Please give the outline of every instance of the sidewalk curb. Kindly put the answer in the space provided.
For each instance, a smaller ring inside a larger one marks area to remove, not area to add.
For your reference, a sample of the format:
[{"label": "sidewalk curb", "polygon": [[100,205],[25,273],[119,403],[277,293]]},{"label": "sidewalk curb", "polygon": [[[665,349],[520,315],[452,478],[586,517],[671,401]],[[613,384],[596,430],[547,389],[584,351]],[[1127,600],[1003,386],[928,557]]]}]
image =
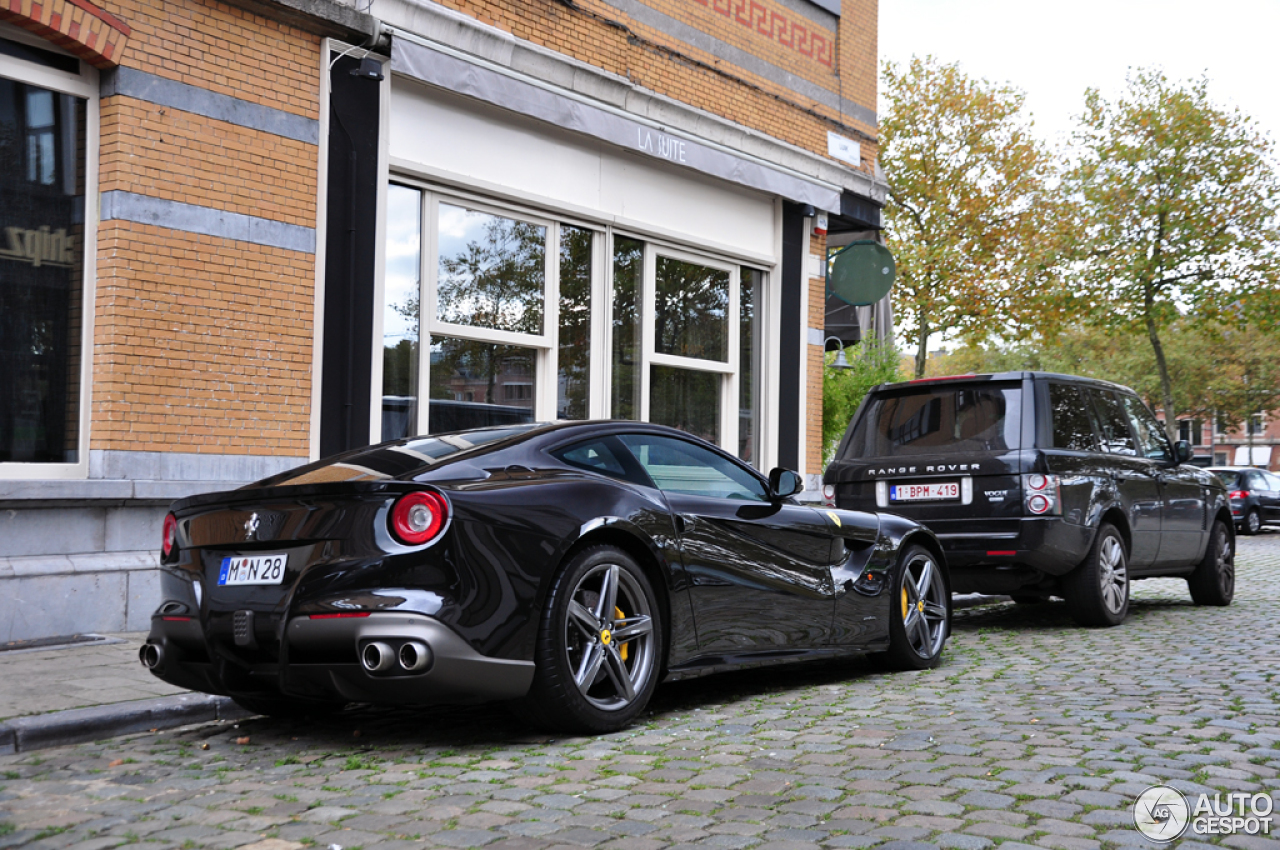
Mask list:
[{"label": "sidewalk curb", "polygon": [[0,723],[0,755],[14,754],[52,747],[98,740],[138,732],[172,728],[217,720],[239,719],[251,715],[232,701],[229,697],[190,693],[186,694],[54,712],[45,714],[14,718]]}]

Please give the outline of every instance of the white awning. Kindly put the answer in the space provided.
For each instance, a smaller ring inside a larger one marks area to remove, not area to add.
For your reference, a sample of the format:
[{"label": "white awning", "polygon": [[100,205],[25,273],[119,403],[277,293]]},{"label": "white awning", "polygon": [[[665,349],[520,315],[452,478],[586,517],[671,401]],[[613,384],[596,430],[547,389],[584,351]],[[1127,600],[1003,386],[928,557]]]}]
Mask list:
[{"label": "white awning", "polygon": [[1250,458],[1250,446],[1239,446],[1236,450],[1234,466],[1255,466],[1265,468],[1270,468],[1272,446],[1252,446],[1252,458]]}]

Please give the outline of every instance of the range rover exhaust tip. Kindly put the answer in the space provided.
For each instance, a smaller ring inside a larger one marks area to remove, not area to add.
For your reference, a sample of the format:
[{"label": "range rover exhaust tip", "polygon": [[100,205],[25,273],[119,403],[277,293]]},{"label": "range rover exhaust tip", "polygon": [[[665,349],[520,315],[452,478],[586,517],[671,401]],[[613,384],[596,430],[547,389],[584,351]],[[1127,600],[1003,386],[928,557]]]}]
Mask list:
[{"label": "range rover exhaust tip", "polygon": [[370,673],[378,673],[388,671],[396,662],[396,652],[387,644],[376,640],[366,645],[362,651],[360,657],[362,666]]},{"label": "range rover exhaust tip", "polygon": [[408,641],[401,646],[399,653],[400,666],[407,672],[413,673],[425,670],[432,663],[432,653],[428,646],[418,641]]},{"label": "range rover exhaust tip", "polygon": [[163,650],[160,645],[152,643],[146,643],[139,648],[139,659],[142,665],[149,670],[154,670],[160,666],[163,660]]}]

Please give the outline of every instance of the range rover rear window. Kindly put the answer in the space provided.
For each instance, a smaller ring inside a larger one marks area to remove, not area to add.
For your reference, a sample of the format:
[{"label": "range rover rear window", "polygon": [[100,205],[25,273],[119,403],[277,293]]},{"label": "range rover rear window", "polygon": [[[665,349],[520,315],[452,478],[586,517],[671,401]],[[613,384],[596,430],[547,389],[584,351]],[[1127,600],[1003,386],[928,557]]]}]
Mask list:
[{"label": "range rover rear window", "polygon": [[879,394],[871,399],[845,449],[844,458],[886,457],[1003,451],[1020,448],[1020,385],[1000,385],[987,383],[980,385],[952,385],[928,386]]}]

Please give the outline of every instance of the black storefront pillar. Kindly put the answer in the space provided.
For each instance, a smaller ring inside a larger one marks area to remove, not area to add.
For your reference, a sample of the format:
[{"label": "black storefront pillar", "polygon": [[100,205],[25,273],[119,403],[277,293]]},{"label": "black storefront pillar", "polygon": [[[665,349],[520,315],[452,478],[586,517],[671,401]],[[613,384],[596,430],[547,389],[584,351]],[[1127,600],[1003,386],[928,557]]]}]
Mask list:
[{"label": "black storefront pillar", "polygon": [[801,343],[804,326],[802,315],[805,255],[805,224],[804,207],[789,203],[783,203],[780,324],[778,435],[778,465],[794,470],[800,470],[801,399],[802,383]]},{"label": "black storefront pillar", "polygon": [[328,140],[324,328],[320,414],[320,455],[325,456],[369,443],[372,349],[376,263],[380,81],[356,74],[362,61],[342,56],[330,68],[330,119]]}]

